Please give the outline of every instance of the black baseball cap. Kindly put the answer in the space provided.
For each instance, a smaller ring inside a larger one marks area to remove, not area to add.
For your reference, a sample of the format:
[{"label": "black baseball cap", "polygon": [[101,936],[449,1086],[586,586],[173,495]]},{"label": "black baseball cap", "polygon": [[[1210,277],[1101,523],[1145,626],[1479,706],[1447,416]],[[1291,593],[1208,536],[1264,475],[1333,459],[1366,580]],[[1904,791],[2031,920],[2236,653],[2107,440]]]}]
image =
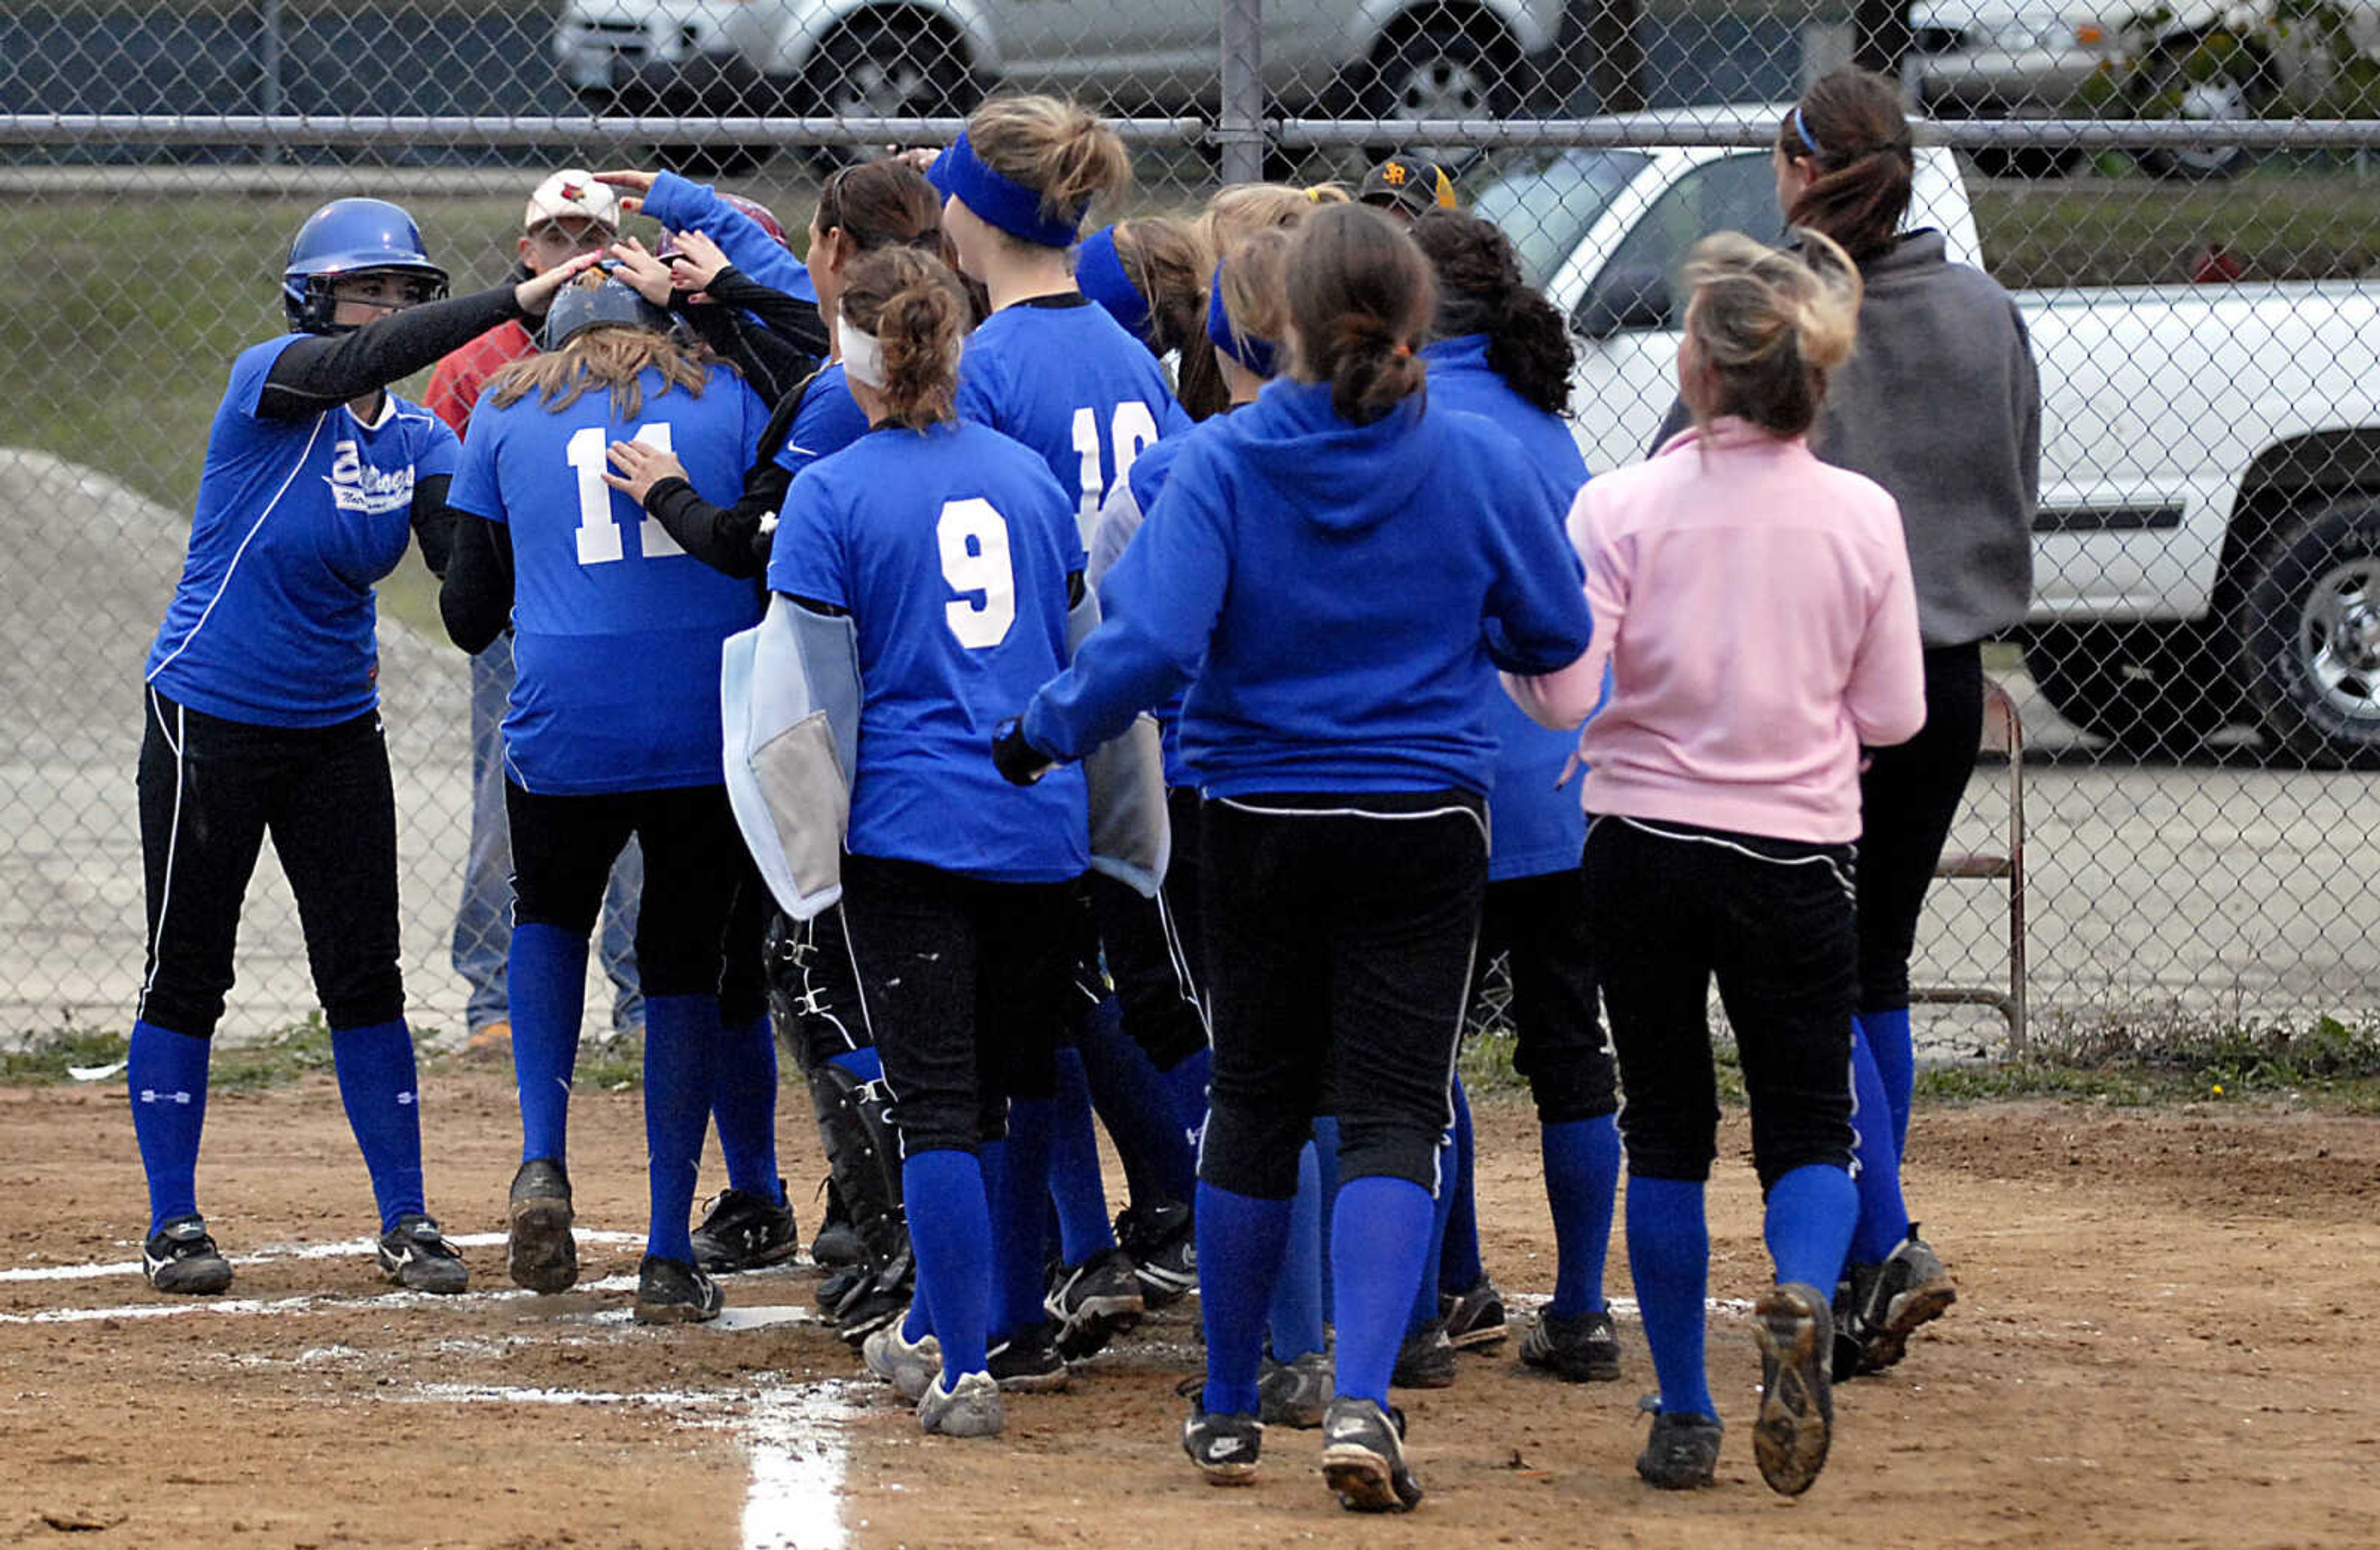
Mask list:
[{"label": "black baseball cap", "polygon": [[1433,207],[1458,208],[1451,179],[1439,164],[1420,157],[1399,152],[1370,169],[1363,179],[1357,196],[1360,202],[1379,207],[1395,207],[1415,216]]}]

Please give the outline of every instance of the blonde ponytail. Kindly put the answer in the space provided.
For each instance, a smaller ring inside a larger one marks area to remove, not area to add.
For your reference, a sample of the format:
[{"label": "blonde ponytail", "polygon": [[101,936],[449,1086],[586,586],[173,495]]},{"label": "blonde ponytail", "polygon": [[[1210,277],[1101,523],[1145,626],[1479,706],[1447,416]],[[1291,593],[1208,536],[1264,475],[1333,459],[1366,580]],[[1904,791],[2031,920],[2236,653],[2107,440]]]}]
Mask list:
[{"label": "blonde ponytail", "polygon": [[1716,401],[1702,407],[1709,414],[1739,416],[1781,436],[1801,436],[1815,421],[1829,373],[1852,355],[1863,285],[1856,267],[1838,243],[1815,230],[1803,230],[1799,253],[1772,249],[1738,232],[1721,232],[1700,241],[1689,254],[1683,275],[1692,292],[1684,326],[1717,387]]}]

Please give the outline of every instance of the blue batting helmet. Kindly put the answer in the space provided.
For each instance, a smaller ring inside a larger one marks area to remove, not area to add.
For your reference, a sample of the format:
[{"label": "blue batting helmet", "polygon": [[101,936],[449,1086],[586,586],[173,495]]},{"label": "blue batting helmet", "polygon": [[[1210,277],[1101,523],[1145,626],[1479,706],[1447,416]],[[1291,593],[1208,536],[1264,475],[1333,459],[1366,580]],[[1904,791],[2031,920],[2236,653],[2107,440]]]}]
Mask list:
[{"label": "blue batting helmet", "polygon": [[592,285],[580,282],[565,285],[552,299],[538,339],[541,350],[559,350],[576,335],[597,326],[621,326],[646,329],[663,333],[672,333],[675,320],[671,312],[646,300],[638,291],[615,278]]},{"label": "blue batting helmet", "polygon": [[419,277],[431,287],[431,300],[444,297],[449,280],[446,272],[430,260],[415,221],[403,208],[385,200],[352,197],[327,203],[306,220],[292,242],[282,285],[285,310],[292,330],[312,333],[332,333],[332,288],[338,278],[367,272],[394,272]]}]

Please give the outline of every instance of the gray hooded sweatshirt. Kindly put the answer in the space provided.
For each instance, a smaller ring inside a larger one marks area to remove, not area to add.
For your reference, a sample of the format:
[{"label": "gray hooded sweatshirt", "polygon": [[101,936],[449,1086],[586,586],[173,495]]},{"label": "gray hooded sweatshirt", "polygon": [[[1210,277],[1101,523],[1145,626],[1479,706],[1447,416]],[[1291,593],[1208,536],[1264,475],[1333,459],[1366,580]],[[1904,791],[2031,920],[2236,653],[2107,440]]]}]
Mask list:
[{"label": "gray hooded sweatshirt", "polygon": [[[1852,358],[1834,372],[1810,443],[1819,458],[1876,480],[1900,503],[1916,590],[1923,643],[1929,648],[1961,645],[2002,634],[2023,621],[2033,593],[2031,537],[2039,491],[2040,391],[2027,331],[2011,297],[1980,270],[1948,261],[1941,232],[1911,232],[1861,266],[1865,287]],[[1663,425],[1663,441],[1689,422],[1680,405]]]}]

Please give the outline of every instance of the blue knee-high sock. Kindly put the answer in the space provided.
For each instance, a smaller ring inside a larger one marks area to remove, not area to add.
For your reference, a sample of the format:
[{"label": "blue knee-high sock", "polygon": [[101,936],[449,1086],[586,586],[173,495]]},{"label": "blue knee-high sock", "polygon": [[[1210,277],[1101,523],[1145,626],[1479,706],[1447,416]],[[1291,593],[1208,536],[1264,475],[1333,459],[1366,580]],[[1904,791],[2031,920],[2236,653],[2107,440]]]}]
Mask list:
[{"label": "blue knee-high sock", "polygon": [[1404,1331],[1408,1338],[1423,1333],[1439,1318],[1440,1265],[1445,1239],[1457,1192],[1456,1169],[1458,1154],[1451,1124],[1441,1135],[1438,1156],[1439,1181],[1432,1204],[1422,1270],[1409,1304]]},{"label": "blue knee-high sock", "polygon": [[1666,1412],[1717,1416],[1707,1385],[1705,1350],[1705,1303],[1709,1250],[1702,1181],[1631,1177],[1627,1193],[1626,1227],[1630,1265],[1660,1390],[1660,1409]]},{"label": "blue knee-high sock", "polygon": [[1283,1363],[1327,1347],[1323,1311],[1323,1265],[1320,1229],[1323,1198],[1315,1145],[1310,1141],[1301,1149],[1298,1181],[1284,1238],[1284,1248],[1269,1302],[1268,1323],[1270,1353]]},{"label": "blue knee-high sock", "polygon": [[1913,1092],[1914,1060],[1910,1010],[1905,1007],[1859,1014],[1857,1021],[1860,1032],[1865,1036],[1892,1113],[1896,1156],[1905,1155],[1909,1117]]},{"label": "blue knee-high sock", "polygon": [[903,1181],[920,1302],[931,1302],[932,1331],[940,1340],[946,1387],[966,1373],[985,1371],[992,1256],[992,1232],[986,1192],[986,1176],[978,1156],[961,1150],[941,1149],[910,1155],[903,1164]]},{"label": "blue knee-high sock", "polygon": [[1439,1287],[1444,1293],[1459,1295],[1471,1290],[1486,1278],[1479,1242],[1475,1203],[1475,1137],[1472,1116],[1463,1086],[1458,1076],[1451,1086],[1455,1113],[1454,1193],[1448,1211],[1439,1266]]},{"label": "blue knee-high sock", "polygon": [[1116,1148],[1135,1204],[1148,1205],[1160,1199],[1190,1204],[1196,1188],[1196,1161],[1188,1129],[1182,1121],[1167,1076],[1159,1072],[1144,1052],[1123,1031],[1119,1004],[1110,997],[1083,1022],[1079,1055],[1096,1111]]},{"label": "blue knee-high sock", "polygon": [[[1850,1245],[1850,1263],[1860,1265],[1880,1264],[1909,1233],[1910,1221],[1900,1183],[1898,1149],[1892,1139],[1889,1105],[1864,1035],[1854,1034],[1852,1069],[1857,1169],[1858,1225]],[[1831,1291],[1833,1282],[1821,1283]]]},{"label": "blue knee-high sock", "polygon": [[1293,1215],[1293,1202],[1245,1195],[1202,1181],[1197,1187],[1196,1215],[1202,1322],[1206,1337],[1208,1370],[1202,1403],[1210,1413],[1255,1414],[1258,1409],[1257,1383],[1273,1285],[1279,1273]]},{"label": "blue knee-high sock", "polygon": [[865,1082],[880,1080],[882,1073],[880,1059],[873,1045],[838,1053],[829,1058],[828,1062]]},{"label": "blue knee-high sock", "polygon": [[1050,1198],[1057,1213],[1061,1257],[1065,1265],[1077,1265],[1116,1244],[1108,1214],[1093,1116],[1092,1098],[1082,1059],[1075,1049],[1062,1048],[1056,1054],[1056,1090],[1048,1163]]},{"label": "blue knee-high sock", "polygon": [[1828,1165],[1806,1165],[1788,1172],[1769,1189],[1764,1228],[1779,1283],[1810,1284],[1830,1298],[1840,1275],[1859,1210],[1858,1190],[1845,1169]]},{"label": "blue knee-high sock", "polygon": [[646,996],[645,1107],[651,1210],[647,1253],[664,1258],[692,1263],[689,1218],[697,1189],[702,1148],[709,1120],[717,1047],[722,1035],[716,995]]},{"label": "blue knee-high sock", "polygon": [[176,1218],[198,1214],[195,1194],[195,1171],[206,1106],[211,1042],[136,1021],[129,1039],[127,1060],[127,1080],[136,1139],[143,1164],[151,1203],[151,1234]]},{"label": "blue knee-high sock", "polygon": [[1435,1204],[1428,1191],[1409,1180],[1374,1175],[1342,1181],[1335,1202],[1331,1270],[1337,1330],[1336,1392],[1341,1397],[1366,1398],[1386,1406],[1390,1377],[1428,1254]]},{"label": "blue knee-high sock", "polygon": [[722,1028],[713,1065],[710,1105],[731,1187],[779,1204],[784,1201],[778,1164],[775,1130],[779,1069],[775,1040],[769,1018],[765,1017]]},{"label": "blue knee-high sock", "polygon": [[1621,1143],[1613,1116],[1542,1126],[1541,1146],[1548,1199],[1557,1245],[1557,1282],[1548,1311],[1561,1317],[1604,1311],[1603,1285],[1621,1153]]},{"label": "blue knee-high sock", "polygon": [[566,1125],[569,1094],[583,1017],[589,939],[550,925],[531,923],[514,926],[507,965],[507,998],[514,1030],[511,1042],[523,1128],[522,1161],[545,1158],[566,1163]]},{"label": "blue knee-high sock", "polygon": [[1339,1183],[1339,1126],[1334,1115],[1316,1117],[1312,1131],[1320,1190],[1318,1237],[1322,1270],[1319,1278],[1323,1301],[1323,1314],[1326,1325],[1335,1325],[1335,1307],[1332,1265],[1333,1237]]},{"label": "blue knee-high sock", "polygon": [[1196,1136],[1203,1134],[1212,1068],[1211,1049],[1200,1048],[1159,1074],[1172,1100],[1178,1126],[1195,1148]]},{"label": "blue knee-high sock", "polygon": [[1047,1320],[1042,1302],[1047,1257],[1047,1221],[1049,1211],[1049,1148],[1055,1106],[1045,1100],[1011,1099],[1007,1135],[1000,1166],[985,1174],[993,1229],[993,1282],[989,1329],[994,1340],[1007,1338]]},{"label": "blue knee-high sock", "polygon": [[408,1027],[404,1020],[332,1032],[334,1067],[346,1113],[370,1174],[383,1233],[395,1226],[401,1216],[425,1212],[416,1057]]}]

